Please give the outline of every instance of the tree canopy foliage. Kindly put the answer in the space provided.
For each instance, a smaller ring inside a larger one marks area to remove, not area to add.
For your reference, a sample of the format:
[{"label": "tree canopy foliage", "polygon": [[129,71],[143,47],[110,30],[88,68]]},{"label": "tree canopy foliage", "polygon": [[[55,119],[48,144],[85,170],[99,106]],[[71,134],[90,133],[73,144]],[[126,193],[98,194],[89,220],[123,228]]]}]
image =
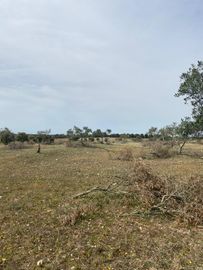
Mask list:
[{"label": "tree canopy foliage", "polygon": [[23,142],[29,141],[29,139],[28,134],[27,134],[24,132],[19,132],[16,136],[16,141]]},{"label": "tree canopy foliage", "polygon": [[4,128],[6,129],[2,129],[0,132],[0,140],[3,144],[7,145],[11,142],[15,140],[15,134],[11,132],[8,128]]},{"label": "tree canopy foliage", "polygon": [[197,65],[192,65],[187,72],[182,74],[180,78],[181,78],[181,83],[177,93],[174,95],[178,97],[183,95],[185,103],[190,102],[192,106],[192,116],[195,122],[196,129],[200,130],[198,131],[203,131],[203,61],[198,61]]}]

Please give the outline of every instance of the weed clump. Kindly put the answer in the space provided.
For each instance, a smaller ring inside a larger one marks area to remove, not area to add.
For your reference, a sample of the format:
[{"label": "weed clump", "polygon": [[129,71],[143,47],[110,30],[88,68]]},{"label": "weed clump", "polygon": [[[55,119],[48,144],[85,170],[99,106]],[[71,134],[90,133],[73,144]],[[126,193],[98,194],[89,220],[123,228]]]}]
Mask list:
[{"label": "weed clump", "polygon": [[68,205],[63,205],[60,210],[61,213],[60,218],[61,223],[64,225],[74,226],[78,224],[84,220],[91,219],[97,211],[96,207],[95,206],[91,204],[87,204],[74,206],[67,204]]},{"label": "weed clump", "polygon": [[168,158],[172,157],[175,153],[172,148],[171,144],[160,142],[157,141],[152,144],[151,145],[152,153],[155,157],[160,158]]},{"label": "weed clump", "polygon": [[121,150],[117,158],[118,160],[127,161],[132,161],[133,159],[133,153],[131,149],[130,148],[126,148],[122,150]]}]

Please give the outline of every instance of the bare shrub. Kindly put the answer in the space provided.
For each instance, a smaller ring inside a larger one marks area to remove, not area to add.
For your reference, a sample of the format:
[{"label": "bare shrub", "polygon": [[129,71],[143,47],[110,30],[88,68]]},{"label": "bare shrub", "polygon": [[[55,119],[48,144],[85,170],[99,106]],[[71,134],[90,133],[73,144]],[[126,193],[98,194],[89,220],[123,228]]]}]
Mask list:
[{"label": "bare shrub", "polygon": [[172,149],[172,145],[170,143],[166,143],[158,141],[157,141],[152,144],[151,145],[152,153],[155,157],[160,158],[167,158],[172,157],[175,153],[176,152]]},{"label": "bare shrub", "polygon": [[158,140],[154,141],[147,140],[149,141],[143,141],[142,143],[143,149],[146,149],[151,152],[148,154],[144,154],[146,155],[144,156],[149,158],[151,156],[158,158],[169,158],[173,156],[178,153],[177,149],[173,146],[177,146],[177,142],[170,140],[172,141],[162,141]]},{"label": "bare shrub", "polygon": [[65,145],[67,146],[65,147],[71,147],[75,148],[84,147],[90,147],[92,146],[90,142],[89,144],[87,141],[78,140],[78,141],[67,140],[69,141],[66,141]]},{"label": "bare shrub", "polygon": [[54,144],[57,145],[63,145],[67,143],[68,139],[64,138],[58,138],[54,140]]},{"label": "bare shrub", "polygon": [[11,150],[19,150],[29,148],[28,144],[26,143],[20,142],[14,141],[16,142],[12,142],[8,144],[8,148]]},{"label": "bare shrub", "polygon": [[60,209],[61,215],[60,214],[60,219],[63,225],[66,225],[73,226],[79,223],[83,220],[90,218],[95,213],[97,209],[92,204],[80,205],[74,207],[68,204],[61,207],[63,208]]},{"label": "bare shrub", "polygon": [[142,146],[145,147],[151,147],[154,142],[149,140],[143,140],[142,142]]},{"label": "bare shrub", "polygon": [[73,145],[72,141],[70,140],[69,140],[65,142],[65,146],[68,147],[72,147]]},{"label": "bare shrub", "polygon": [[30,141],[26,142],[27,145],[35,145],[36,142],[32,140],[28,140]]},{"label": "bare shrub", "polygon": [[133,153],[131,149],[130,148],[126,148],[122,150],[121,150],[117,158],[118,160],[127,161],[132,161],[133,159]]}]

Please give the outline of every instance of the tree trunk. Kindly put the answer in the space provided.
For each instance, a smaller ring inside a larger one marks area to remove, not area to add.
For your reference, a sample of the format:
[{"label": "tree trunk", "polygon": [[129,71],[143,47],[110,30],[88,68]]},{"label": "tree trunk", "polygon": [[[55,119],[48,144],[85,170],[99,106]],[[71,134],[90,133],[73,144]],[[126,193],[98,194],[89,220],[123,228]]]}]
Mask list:
[{"label": "tree trunk", "polygon": [[179,154],[182,154],[182,151],[184,146],[186,142],[185,140],[180,147],[179,152]]},{"label": "tree trunk", "polygon": [[41,152],[41,146],[39,142],[37,152],[39,155]]}]

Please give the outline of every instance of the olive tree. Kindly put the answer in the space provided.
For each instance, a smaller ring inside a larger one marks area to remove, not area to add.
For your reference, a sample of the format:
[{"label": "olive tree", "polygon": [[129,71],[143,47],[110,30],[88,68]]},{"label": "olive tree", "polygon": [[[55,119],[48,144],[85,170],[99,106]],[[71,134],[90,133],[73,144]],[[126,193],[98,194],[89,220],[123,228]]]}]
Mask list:
[{"label": "olive tree", "polygon": [[3,144],[7,145],[11,142],[15,141],[15,134],[11,132],[8,128],[4,128],[6,129],[2,129],[0,132],[0,140]]},{"label": "olive tree", "polygon": [[190,137],[190,136],[194,135],[196,128],[195,122],[193,121],[188,117],[181,119],[181,123],[178,125],[177,129],[177,133],[179,137],[179,143],[180,141],[179,148],[179,153],[182,154],[183,147],[184,147],[187,141]]},{"label": "olive tree", "polygon": [[151,127],[148,131],[147,133],[150,139],[151,138],[156,138],[158,134],[158,128],[156,127]]},{"label": "olive tree", "polygon": [[27,134],[24,132],[19,132],[16,136],[16,141],[23,142],[25,142],[29,140],[28,134]]},{"label": "olive tree", "polygon": [[92,134],[92,129],[91,129],[86,126],[84,127],[83,128],[82,137],[86,139],[88,139]]},{"label": "olive tree", "polygon": [[203,61],[198,61],[197,65],[192,65],[187,72],[183,73],[182,72],[181,78],[180,76],[181,82],[178,91],[175,95],[177,97],[183,96],[184,98],[185,103],[191,102],[190,103],[192,106],[192,116],[195,122],[196,128],[197,129],[201,132],[203,131]]},{"label": "olive tree", "polygon": [[159,128],[158,134],[163,141],[165,140],[169,140],[172,141],[172,146],[173,146],[178,135],[177,136],[177,132],[178,124],[174,122],[170,125],[168,125],[160,129]]}]

